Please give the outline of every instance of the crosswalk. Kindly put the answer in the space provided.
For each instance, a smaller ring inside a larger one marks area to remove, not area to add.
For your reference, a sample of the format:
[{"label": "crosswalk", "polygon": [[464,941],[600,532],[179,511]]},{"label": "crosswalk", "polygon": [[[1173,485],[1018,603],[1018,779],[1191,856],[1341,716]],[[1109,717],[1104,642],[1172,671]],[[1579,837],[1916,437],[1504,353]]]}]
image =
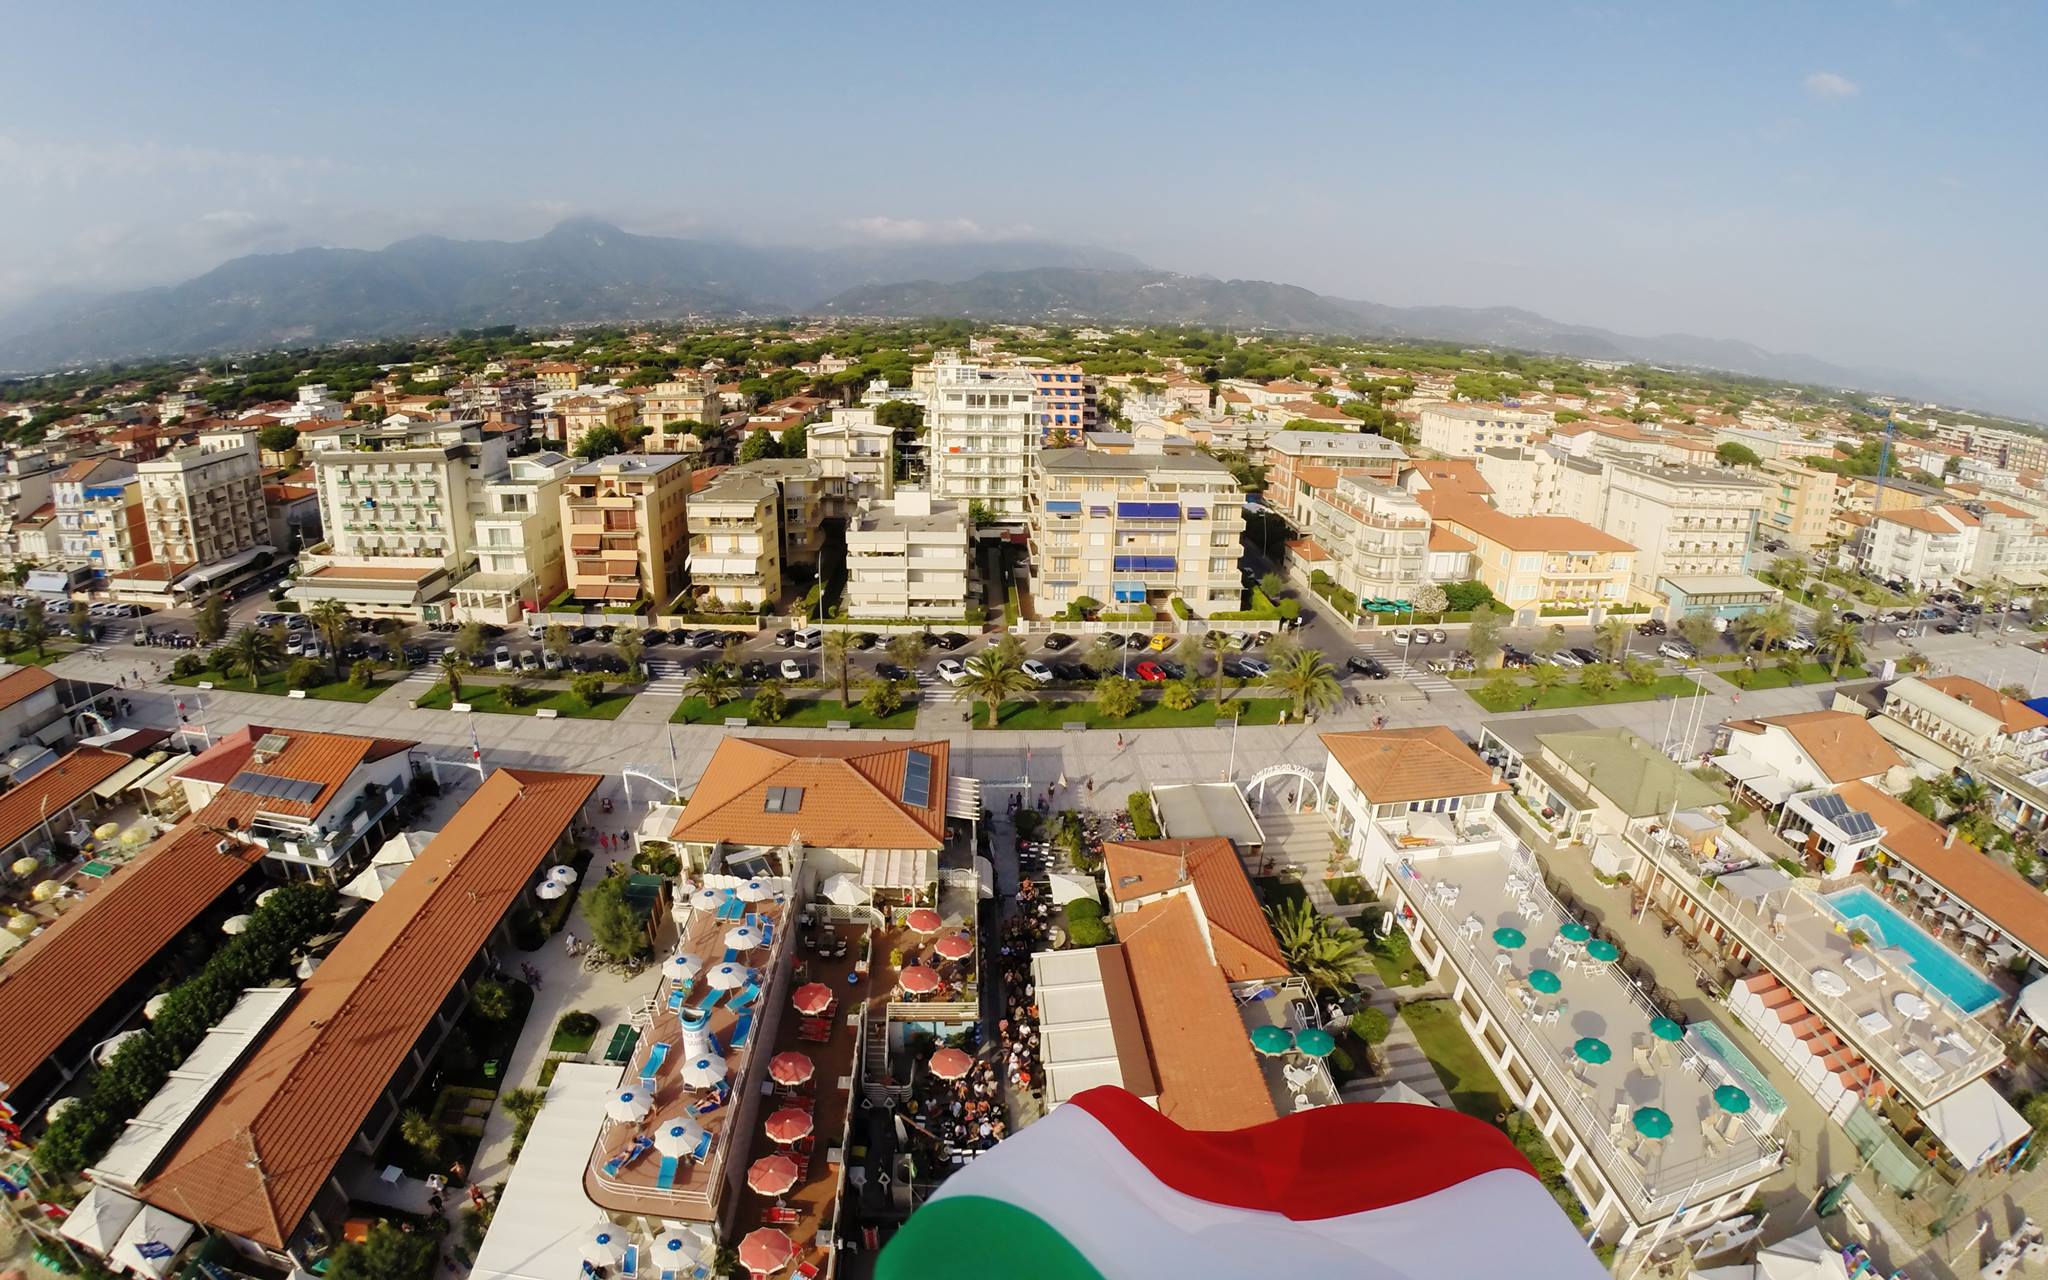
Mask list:
[{"label": "crosswalk", "polygon": [[1400,645],[1383,644],[1377,640],[1369,639],[1361,642],[1361,650],[1383,663],[1391,678],[1406,681],[1419,690],[1432,695],[1457,693],[1457,686],[1443,676],[1428,670],[1425,664],[1427,660],[1411,650],[1412,660],[1402,658]]},{"label": "crosswalk", "polygon": [[958,701],[960,696],[956,688],[931,671],[919,667],[913,674],[920,690],[920,698],[927,703],[949,703]]},{"label": "crosswalk", "polygon": [[655,695],[681,698],[687,693],[690,675],[687,669],[679,661],[663,658],[644,658],[643,662],[649,678],[642,693]]}]

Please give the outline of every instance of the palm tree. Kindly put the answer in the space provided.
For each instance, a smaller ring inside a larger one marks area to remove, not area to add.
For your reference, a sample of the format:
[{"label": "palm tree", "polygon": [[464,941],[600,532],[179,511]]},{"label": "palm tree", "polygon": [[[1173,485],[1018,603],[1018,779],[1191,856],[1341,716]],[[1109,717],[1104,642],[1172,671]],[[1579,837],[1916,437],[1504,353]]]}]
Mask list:
[{"label": "palm tree", "polygon": [[689,689],[692,694],[702,699],[708,709],[715,709],[732,695],[733,685],[730,670],[724,663],[707,663],[693,674],[689,682]]},{"label": "palm tree", "polygon": [[1562,682],[1564,675],[1562,668],[1556,665],[1547,663],[1538,663],[1530,672],[1531,683],[1538,696],[1546,694],[1555,688]]},{"label": "palm tree", "polygon": [[1943,791],[1927,779],[1916,777],[1900,797],[1900,801],[1929,819],[1937,818]]},{"label": "palm tree", "polygon": [[1037,688],[1036,682],[1002,652],[986,651],[967,660],[964,666],[966,677],[959,688],[971,698],[983,701],[987,704],[987,728],[997,728],[1000,706],[1013,697],[1022,697]]},{"label": "palm tree", "polygon": [[1816,640],[1816,653],[1830,662],[1830,679],[1838,679],[1843,665],[1856,665],[1861,659],[1861,634],[1858,625],[1837,618],[1817,633]]},{"label": "palm tree", "polygon": [[1619,679],[1612,664],[1599,663],[1586,666],[1580,673],[1578,684],[1588,695],[1597,699],[1603,697],[1614,689]]},{"label": "palm tree", "polygon": [[440,654],[440,666],[443,680],[448,689],[451,705],[462,700],[463,677],[470,669],[469,659],[455,649],[451,647]]},{"label": "palm tree", "polygon": [[1788,591],[1798,591],[1805,580],[1807,570],[1805,562],[1800,558],[1793,555],[1774,559],[1764,575],[1780,587]]},{"label": "palm tree", "polygon": [[1619,661],[1627,648],[1629,640],[1629,625],[1621,619],[1609,617],[1603,621],[1596,630],[1595,646],[1610,662]]},{"label": "palm tree", "polygon": [[1788,609],[1781,604],[1751,613],[1744,618],[1742,628],[1750,647],[1767,651],[1781,644],[1796,632],[1796,626]]},{"label": "palm tree", "polygon": [[1294,650],[1261,681],[1264,686],[1291,699],[1295,719],[1303,719],[1310,710],[1320,711],[1336,704],[1342,695],[1336,671],[1318,651]]},{"label": "palm tree", "polygon": [[1214,698],[1216,705],[1220,707],[1223,701],[1225,673],[1225,656],[1231,649],[1231,638],[1228,633],[1212,630],[1205,633],[1202,638],[1202,647],[1212,664]]},{"label": "palm tree", "polygon": [[1960,814],[1970,814],[1979,811],[1988,803],[1989,794],[1983,783],[1962,775],[1952,775],[1947,781],[1944,788],[1945,797],[1951,806]]},{"label": "palm tree", "polygon": [[569,628],[562,624],[556,623],[546,627],[543,633],[542,642],[544,651],[560,659],[566,656],[572,644],[572,638]]},{"label": "palm tree", "polygon": [[1520,700],[1525,687],[1514,675],[1505,669],[1496,669],[1486,680],[1480,691],[1481,698],[1486,702],[1505,709],[1512,709]]},{"label": "palm tree", "polygon": [[253,689],[259,684],[262,675],[282,661],[282,648],[274,631],[269,628],[250,626],[239,632],[227,646],[226,657],[230,669],[247,676]]},{"label": "palm tree", "polygon": [[1372,965],[1365,938],[1357,929],[1319,912],[1305,897],[1275,903],[1267,912],[1274,934],[1290,969],[1320,991],[1350,990],[1355,976]]},{"label": "palm tree", "polygon": [[850,665],[853,648],[851,634],[845,628],[834,628],[824,635],[821,647],[821,658],[826,667],[836,671],[841,695],[840,701],[842,708],[850,706]]},{"label": "palm tree", "polygon": [[23,610],[19,633],[23,643],[34,648],[38,659],[44,658],[49,633],[46,607],[41,600],[31,599]]},{"label": "palm tree", "polygon": [[1656,667],[1648,661],[1635,658],[1626,658],[1621,665],[1622,678],[1631,685],[1643,688],[1653,685],[1658,678]]},{"label": "palm tree", "polygon": [[319,601],[306,610],[306,617],[327,648],[330,665],[335,678],[339,680],[341,648],[346,642],[352,619],[346,607],[338,601],[330,598]]}]

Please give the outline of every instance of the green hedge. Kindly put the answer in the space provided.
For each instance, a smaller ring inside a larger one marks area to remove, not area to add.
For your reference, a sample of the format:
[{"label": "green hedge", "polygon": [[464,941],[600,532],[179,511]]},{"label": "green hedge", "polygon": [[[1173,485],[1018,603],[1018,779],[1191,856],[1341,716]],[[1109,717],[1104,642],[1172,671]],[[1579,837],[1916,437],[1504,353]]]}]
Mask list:
[{"label": "green hedge", "polygon": [[1141,839],[1158,839],[1161,835],[1161,829],[1155,816],[1149,794],[1144,791],[1134,791],[1127,797],[1127,804],[1135,835]]}]

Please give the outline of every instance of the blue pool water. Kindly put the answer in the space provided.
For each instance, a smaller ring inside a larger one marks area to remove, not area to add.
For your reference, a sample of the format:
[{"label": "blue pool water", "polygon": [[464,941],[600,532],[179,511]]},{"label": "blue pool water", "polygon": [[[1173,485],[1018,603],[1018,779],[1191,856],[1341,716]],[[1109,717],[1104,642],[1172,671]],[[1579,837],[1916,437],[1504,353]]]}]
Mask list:
[{"label": "blue pool water", "polygon": [[2000,990],[1915,924],[1905,918],[1868,888],[1859,887],[1827,895],[1825,901],[1838,916],[1875,934],[1885,945],[1899,948],[1910,957],[1910,967],[1919,978],[1961,1012],[1970,1015],[2000,999]]}]

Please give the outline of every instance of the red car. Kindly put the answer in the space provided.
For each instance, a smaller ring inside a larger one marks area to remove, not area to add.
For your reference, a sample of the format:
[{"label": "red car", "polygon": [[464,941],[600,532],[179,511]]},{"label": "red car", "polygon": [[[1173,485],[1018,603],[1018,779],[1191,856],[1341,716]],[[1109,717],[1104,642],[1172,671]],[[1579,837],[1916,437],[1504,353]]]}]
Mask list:
[{"label": "red car", "polygon": [[1141,681],[1150,682],[1160,682],[1166,679],[1165,671],[1156,663],[1151,661],[1141,661],[1135,668],[1136,674]]}]

